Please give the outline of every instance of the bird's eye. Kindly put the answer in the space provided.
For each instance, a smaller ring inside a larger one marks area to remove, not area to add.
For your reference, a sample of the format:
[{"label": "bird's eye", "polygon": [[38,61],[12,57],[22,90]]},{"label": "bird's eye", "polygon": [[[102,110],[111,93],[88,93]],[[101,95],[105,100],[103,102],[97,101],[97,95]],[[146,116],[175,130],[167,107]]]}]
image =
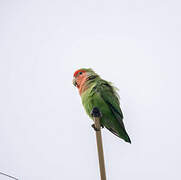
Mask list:
[{"label": "bird's eye", "polygon": [[82,73],[83,72],[79,72],[80,76]]}]

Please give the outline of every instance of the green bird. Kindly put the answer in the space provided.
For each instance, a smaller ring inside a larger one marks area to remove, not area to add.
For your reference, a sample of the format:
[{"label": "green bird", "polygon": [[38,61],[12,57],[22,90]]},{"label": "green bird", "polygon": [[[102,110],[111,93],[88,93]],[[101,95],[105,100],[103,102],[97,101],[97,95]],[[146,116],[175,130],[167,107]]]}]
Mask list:
[{"label": "green bird", "polygon": [[123,115],[120,107],[119,96],[117,93],[117,90],[111,83],[104,80],[97,74],[91,69],[87,69],[83,68],[76,71],[73,76],[73,84],[78,88],[80,96],[81,96],[83,106],[84,106],[86,112],[89,116],[92,120],[93,119],[91,111],[96,107],[98,108],[101,114],[101,117],[100,122],[102,127],[105,127],[115,135],[121,138],[127,142],[131,143],[131,141],[126,131],[123,121]]}]

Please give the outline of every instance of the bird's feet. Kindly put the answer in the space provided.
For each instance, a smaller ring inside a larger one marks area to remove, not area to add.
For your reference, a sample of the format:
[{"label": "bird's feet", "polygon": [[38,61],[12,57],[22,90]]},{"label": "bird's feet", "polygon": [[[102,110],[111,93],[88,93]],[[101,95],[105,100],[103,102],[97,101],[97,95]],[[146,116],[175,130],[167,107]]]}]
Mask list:
[{"label": "bird's feet", "polygon": [[92,123],[91,127],[96,131],[100,131],[100,129],[96,128],[94,123],[93,125]]},{"label": "bird's feet", "polygon": [[101,113],[97,107],[94,107],[91,112],[91,116],[96,117],[101,117],[102,116]]},{"label": "bird's feet", "polygon": [[[101,113],[97,107],[94,107],[91,112],[91,116],[95,118],[99,118],[100,119],[102,116]],[[100,131],[100,128],[95,127],[95,124],[92,124],[92,127],[95,131]],[[101,125],[102,128],[105,126]],[[99,123],[101,123],[99,122]],[[100,120],[99,120],[100,121]]]},{"label": "bird's feet", "polygon": [[[93,125],[92,123],[91,127],[96,131],[100,131],[100,129],[96,128],[94,123]],[[101,125],[102,128],[105,128],[103,127],[105,126]]]}]

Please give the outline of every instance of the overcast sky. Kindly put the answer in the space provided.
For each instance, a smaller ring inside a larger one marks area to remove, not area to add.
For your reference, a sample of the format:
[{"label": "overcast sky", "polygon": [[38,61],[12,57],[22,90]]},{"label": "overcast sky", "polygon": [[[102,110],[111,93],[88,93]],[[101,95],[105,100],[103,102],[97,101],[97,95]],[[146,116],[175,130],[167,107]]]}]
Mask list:
[{"label": "overcast sky", "polygon": [[[124,115],[124,123],[132,141],[131,145],[124,142],[105,129],[103,131],[103,139],[107,176],[109,180],[169,180],[181,180],[181,109],[181,20],[180,1],[152,0],[148,1],[140,0],[136,1],[104,0],[63,0],[25,0],[0,0],[0,7],[0,171],[14,176],[23,180],[94,180],[99,179],[99,173],[95,134],[91,126],[92,122],[85,113],[77,90],[72,84],[72,77],[75,70],[82,67],[91,67],[103,78],[114,83],[119,89],[121,105]],[[7,180],[9,179],[0,175],[0,180]]]}]

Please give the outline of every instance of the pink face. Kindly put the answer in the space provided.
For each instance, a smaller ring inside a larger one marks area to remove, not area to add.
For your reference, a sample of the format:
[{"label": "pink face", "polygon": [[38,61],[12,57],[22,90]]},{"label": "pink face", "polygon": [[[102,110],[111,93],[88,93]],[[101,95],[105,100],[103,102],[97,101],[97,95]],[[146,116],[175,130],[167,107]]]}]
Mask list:
[{"label": "pink face", "polygon": [[87,74],[86,76],[86,71],[84,70],[80,70],[82,69],[78,70],[74,73],[73,79],[73,83],[78,89],[82,87],[86,80]]}]

